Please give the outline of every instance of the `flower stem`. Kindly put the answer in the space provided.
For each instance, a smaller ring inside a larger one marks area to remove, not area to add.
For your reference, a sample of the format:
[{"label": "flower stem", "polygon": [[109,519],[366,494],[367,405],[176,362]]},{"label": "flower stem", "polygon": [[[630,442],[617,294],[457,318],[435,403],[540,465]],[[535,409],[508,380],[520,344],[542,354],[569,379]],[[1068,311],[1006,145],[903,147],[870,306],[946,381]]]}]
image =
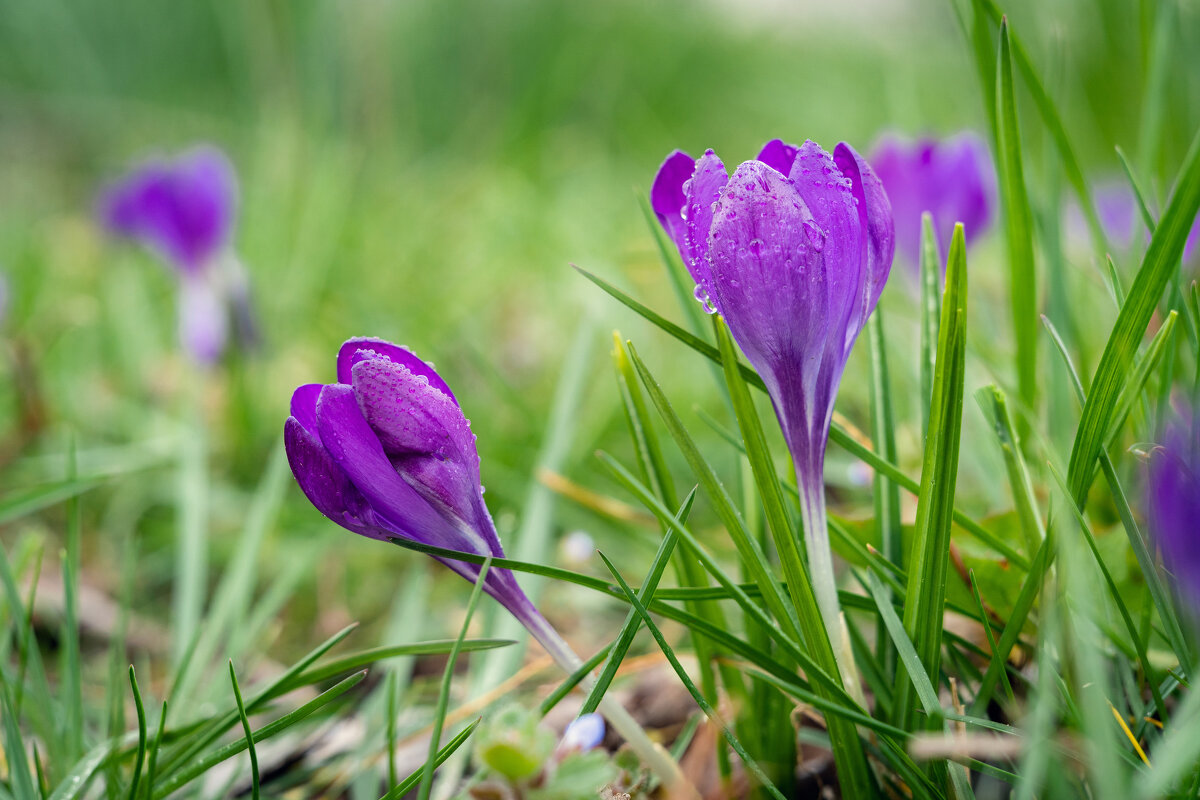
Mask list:
[{"label": "flower stem", "polygon": [[[674,759],[658,744],[651,740],[639,723],[631,716],[621,704],[606,694],[600,699],[599,710],[647,766],[662,782],[666,790],[666,796],[673,798],[699,798],[695,788],[687,781]],[[584,663],[556,630],[530,603],[527,608],[509,609],[547,652],[559,667],[569,675],[575,672]],[[595,677],[589,673],[580,683],[587,690],[595,683]]]},{"label": "flower stem", "polygon": [[817,480],[812,480],[797,468],[797,477],[810,576],[818,607],[836,655],[841,662],[841,613],[828,531],[822,471],[816,470]]}]

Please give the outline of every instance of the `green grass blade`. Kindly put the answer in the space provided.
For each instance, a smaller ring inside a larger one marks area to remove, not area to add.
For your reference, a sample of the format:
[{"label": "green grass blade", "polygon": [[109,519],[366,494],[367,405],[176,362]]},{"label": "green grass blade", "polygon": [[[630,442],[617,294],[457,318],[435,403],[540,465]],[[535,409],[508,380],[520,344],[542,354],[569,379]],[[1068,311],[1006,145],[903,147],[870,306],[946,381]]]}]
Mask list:
[{"label": "green grass blade", "polygon": [[1078,505],[1083,505],[1095,474],[1095,465],[1112,424],[1116,402],[1137,347],[1165,289],[1178,268],[1184,244],[1200,205],[1200,130],[1193,140],[1176,184],[1132,286],[1109,337],[1085,404],[1072,450],[1067,477],[1073,501]]},{"label": "green grass blade", "polygon": [[925,668],[910,638],[905,632],[902,623],[893,607],[886,588],[874,572],[870,570],[867,574],[866,585],[874,601],[886,631],[891,638],[901,662],[927,718],[927,727],[933,727],[941,724],[944,713],[937,696],[936,689],[925,672]]},{"label": "green grass blade", "polygon": [[[938,249],[938,245],[931,214],[923,211],[921,223],[920,261],[921,313],[919,348],[919,369],[921,394],[919,401],[922,417],[922,437],[928,436],[929,404],[932,396],[939,324],[940,320],[942,262]],[[881,450],[879,454],[891,461],[895,461],[894,453],[890,456]]]},{"label": "green grass blade", "polygon": [[175,577],[172,589],[171,631],[172,637],[172,662],[178,664],[191,640],[201,629],[200,623],[203,613],[207,578],[209,481],[207,473],[207,440],[198,409],[194,409],[194,429],[183,437],[177,477],[176,521],[177,531]]},{"label": "green grass blade", "polygon": [[[60,634],[61,638],[60,665],[61,697],[63,716],[64,755],[69,763],[73,763],[84,754],[83,718],[84,714],[81,679],[80,636],[78,613],[78,592],[82,519],[78,496],[73,496],[66,503],[67,525],[65,547],[62,557],[63,599],[64,605]],[[69,448],[67,481],[75,478],[76,466],[74,444]]]},{"label": "green grass blade", "polygon": [[128,800],[137,800],[139,783],[146,756],[147,740],[147,726],[144,706],[142,698],[137,682],[134,668],[131,664],[128,671],[128,676],[136,710],[138,727],[137,729],[138,737],[137,753],[131,778],[128,795]]},{"label": "green grass blade", "polygon": [[21,734],[11,700],[11,695],[7,681],[0,674],[0,711],[3,715],[4,737],[4,745],[3,749],[8,771],[8,781],[16,800],[36,800],[39,796],[35,787],[34,779],[30,771],[24,747],[24,740]]},{"label": "green grass blade", "polygon": [[1019,436],[1010,416],[1005,395],[998,387],[992,385],[979,390],[975,397],[991,423],[1002,453],[1011,490],[1025,540],[1026,550],[1030,555],[1036,552],[1045,534],[1028,468],[1022,454]]},{"label": "green grass blade", "polygon": [[[1134,647],[1161,721],[1168,720],[1166,705],[1158,687],[1158,671],[1151,665],[1145,644],[1122,597],[1121,592],[1114,579],[1097,546],[1094,535],[1082,512],[1073,502],[1068,502],[1086,543],[1098,567]],[[1057,469],[1050,463],[1049,468],[1054,479],[1069,501],[1069,491],[1065,480]]]},{"label": "green grass blade", "polygon": [[148,755],[148,761],[146,787],[146,795],[149,796],[153,794],[156,780],[157,760],[161,747],[166,728],[166,723],[168,711],[168,703],[164,700],[160,713],[159,723],[151,746]]},{"label": "green grass blade", "polygon": [[455,665],[472,618],[482,594],[487,575],[491,567],[491,561],[488,557],[481,567],[468,602],[464,620],[454,645],[450,652],[443,674],[434,716],[434,720],[428,756],[424,766],[418,792],[418,800],[428,800],[431,791],[434,766],[439,750],[441,734],[444,726]]},{"label": "green grass blade", "polygon": [[[673,481],[639,386],[638,380],[622,341],[615,331],[613,356],[618,385],[642,474],[669,508],[676,508],[679,504]],[[679,580],[685,586],[698,588],[707,585],[704,571],[692,556],[686,544],[676,549],[676,564]],[[710,700],[717,699],[717,687],[707,642],[700,640],[692,643],[699,664],[700,686]],[[724,613],[718,605],[689,601],[687,607],[690,612],[704,617],[719,627],[726,627]],[[736,699],[745,693],[739,676],[734,670],[722,668],[722,678],[728,690]],[[722,758],[720,764],[723,769],[727,763],[727,758]]]},{"label": "green grass blade", "polygon": [[[362,681],[366,674],[365,670],[345,679],[306,703],[254,732],[252,738],[254,743],[259,743],[280,733],[303,720],[325,705],[339,698]],[[162,800],[218,764],[242,752],[247,746],[247,739],[239,739],[214,751],[207,755],[190,761],[187,767],[176,774],[152,795],[153,800]],[[251,710],[252,703],[246,706],[247,711]]]},{"label": "green grass blade", "polygon": [[0,501],[0,524],[4,524],[76,497],[98,486],[101,482],[95,479],[68,479],[60,482],[18,491],[8,495]]},{"label": "green grass blade", "polygon": [[[454,651],[457,640],[435,640],[419,643],[377,647],[354,653],[314,666],[273,689],[271,695],[277,697],[299,687],[323,682],[350,672],[356,672],[377,662],[403,656],[432,655],[446,654]],[[458,652],[474,652],[490,650],[513,645],[513,640],[491,639],[468,639],[457,646]]]},{"label": "green grass blade", "polygon": [[[671,322],[594,274],[575,266],[576,271],[621,303],[666,333],[715,363],[721,363],[719,350]],[[835,420],[830,429],[830,440],[873,469],[884,474],[910,493],[916,495],[919,490],[918,482],[905,475],[896,464],[884,459],[862,443]],[[1026,571],[1030,565],[1029,559],[962,512],[955,510],[954,521],[966,532],[1008,560],[1014,566]],[[765,387],[760,376],[743,364],[740,369],[748,385],[765,392]]]},{"label": "green grass blade", "polygon": [[645,193],[638,192],[640,207],[653,236],[665,270],[668,275],[670,284],[684,312],[690,327],[696,335],[703,336],[707,326],[704,313],[694,295],[694,284],[675,248],[666,235],[654,214]]},{"label": "green grass blade", "polygon": [[[904,609],[905,630],[911,638],[927,674],[934,681],[939,671],[950,541],[951,515],[957,476],[964,389],[967,289],[965,243],[962,225],[956,225],[950,248],[942,308],[933,395],[931,400],[930,427],[923,458],[921,487],[910,559]],[[913,721],[912,693],[908,681],[898,682],[894,718],[902,727],[910,728]]]},{"label": "green grass blade", "polygon": [[[989,624],[987,612],[984,603],[973,568],[969,573],[972,594],[977,606],[979,617],[983,622],[982,626],[984,630],[989,648],[990,659],[989,664],[1001,658],[991,624]],[[1010,704],[1015,703],[1015,697],[1007,671],[1002,661],[997,668],[1005,691],[1006,696]]]},{"label": "green grass blade", "polygon": [[230,677],[238,714],[242,725],[251,766],[251,791],[253,800],[258,800],[260,793],[260,778],[258,760],[253,735],[232,660],[228,664]]},{"label": "green grass blade", "polygon": [[[193,737],[182,742],[163,765],[163,777],[173,776],[188,763],[195,764],[198,753],[239,722],[237,710],[233,709],[210,720],[202,726]],[[284,693],[286,687],[297,675],[301,674],[323,655],[356,629],[356,623],[344,628],[329,638],[286,671],[274,681],[255,695],[246,705],[247,713],[252,713],[268,701]],[[172,785],[174,778],[166,783]]]},{"label": "green grass blade", "polygon": [[[480,719],[476,719],[454,737],[438,752],[433,764],[434,768],[440,766],[456,751],[462,746],[474,731],[480,722]],[[424,771],[424,765],[409,775],[405,780],[396,785],[379,800],[400,800],[419,782]]]},{"label": "green grass blade", "polygon": [[632,361],[654,404],[668,428],[733,541],[743,564],[751,571],[755,581],[764,587],[764,599],[769,609],[785,632],[793,639],[799,640],[799,629],[795,609],[788,605],[771,575],[769,562],[756,541],[746,528],[741,516],[715,471],[700,452],[659,385],[640,359],[634,347],[627,343]]},{"label": "green grass blade", "polygon": [[1036,408],[1038,389],[1037,354],[1038,315],[1037,278],[1034,256],[1032,219],[1025,182],[1021,140],[1014,89],[1008,21],[1001,21],[996,83],[998,151],[996,155],[999,192],[1004,212],[1007,251],[1009,263],[1009,300],[1016,346],[1016,374],[1022,406],[1032,411]]},{"label": "green grass blade", "polygon": [[[590,690],[580,710],[580,715],[595,712],[602,697],[606,693],[640,626],[640,617],[631,609],[609,654],[597,681]],[[657,553],[637,594],[643,605],[651,603],[658,585],[675,548],[677,534],[669,528],[664,535]],[[695,498],[695,489],[692,489],[676,516],[682,524],[686,522]]]},{"label": "green grass blade", "polygon": [[539,707],[539,712],[543,717],[547,714],[572,691],[607,658],[615,643],[610,643],[595,653],[558,685],[542,702]]},{"label": "green grass blade", "polygon": [[759,783],[761,787],[778,800],[787,800],[771,782],[755,760],[751,758],[729,726],[717,713],[690,679],[659,629],[650,616],[648,611],[606,556],[602,552],[600,556],[658,644],[661,650],[687,690],[709,719],[718,725],[727,741],[742,760],[744,765]]},{"label": "green grass blade", "polygon": [[[1016,33],[1010,30],[1011,57],[1017,68],[1040,116],[1057,150],[1067,179],[1075,193],[1092,238],[1095,252],[1103,254],[1109,250],[1105,233],[1096,210],[1092,193],[1056,106],[1050,97],[1021,40]],[[982,24],[981,12],[989,16],[997,26],[1004,21],[1004,14],[994,0],[974,0],[977,16]]]}]

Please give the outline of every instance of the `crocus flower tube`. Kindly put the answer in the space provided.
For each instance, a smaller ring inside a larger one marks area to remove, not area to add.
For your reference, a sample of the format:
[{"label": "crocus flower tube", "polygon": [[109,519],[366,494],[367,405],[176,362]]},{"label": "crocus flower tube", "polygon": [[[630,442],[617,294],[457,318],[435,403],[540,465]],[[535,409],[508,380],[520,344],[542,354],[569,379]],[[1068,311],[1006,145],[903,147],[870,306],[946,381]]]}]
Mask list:
[{"label": "crocus flower tube", "polygon": [[743,162],[730,178],[721,160],[710,150],[698,160],[676,150],[661,167],[651,190],[651,204],[663,227],[676,244],[708,310],[721,313],[733,337],[765,382],[795,464],[805,524],[810,576],[826,628],[832,638],[842,629],[826,521],[823,473],[825,452],[836,392],[852,345],[877,301],[890,271],[895,244],[891,208],[880,182],[860,154],[842,142],[829,154],[811,140],[798,147],[776,140],[766,143],[756,160]]},{"label": "crocus flower tube", "polygon": [[216,148],[200,147],[171,160],[148,160],[102,191],[98,211],[102,224],[112,233],[139,241],[154,252],[177,273],[179,281],[179,329],[182,346],[200,363],[215,363],[226,347],[231,310],[238,333],[246,345],[256,337],[244,271],[230,250],[237,200],[237,179],[230,161]]},{"label": "crocus flower tube", "polygon": [[[484,502],[475,437],[456,397],[433,368],[405,348],[380,339],[354,338],[342,345],[337,357],[336,384],[305,384],[295,390],[285,428],[285,447],[294,476],[309,500],[322,514],[348,530],[381,541],[400,539],[478,555],[502,558],[504,554],[493,521]],[[522,591],[510,570],[494,567],[488,570],[483,588],[521,622],[565,671],[574,673],[582,662]],[[619,704],[605,697],[599,707],[616,729],[668,785],[682,785],[676,764],[657,747]],[[481,573],[478,565],[446,558],[438,560],[469,581],[475,582]]]},{"label": "crocus flower tube", "polygon": [[1194,619],[1200,620],[1200,508],[1200,433],[1193,414],[1173,420],[1166,428],[1161,446],[1151,455],[1146,503],[1152,533],[1161,551],[1164,565],[1174,578],[1175,584],[1191,610]]},{"label": "crocus flower tube", "polygon": [[914,141],[907,141],[891,135],[880,138],[868,160],[884,187],[893,209],[897,248],[914,271],[919,265],[922,213],[929,212],[932,217],[940,254],[945,258],[956,221],[962,222],[968,245],[991,226],[995,215],[996,182],[994,168],[987,146],[979,136],[968,131],[945,139],[924,138]]}]

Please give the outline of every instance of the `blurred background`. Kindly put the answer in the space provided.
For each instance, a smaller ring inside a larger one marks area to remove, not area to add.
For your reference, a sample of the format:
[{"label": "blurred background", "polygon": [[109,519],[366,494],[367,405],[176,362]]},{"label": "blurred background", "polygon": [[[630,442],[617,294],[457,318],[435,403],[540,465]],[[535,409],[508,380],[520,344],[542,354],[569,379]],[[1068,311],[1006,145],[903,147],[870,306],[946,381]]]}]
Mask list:
[{"label": "blurred background", "polygon": [[[43,606],[53,614],[53,581],[66,512],[37,491],[73,475],[97,485],[82,497],[83,582],[96,609],[127,595],[136,618],[179,643],[175,622],[221,601],[221,587],[241,586],[246,651],[292,659],[350,620],[361,620],[374,638],[447,635],[467,590],[431,561],[352,536],[320,517],[294,486],[281,458],[281,431],[291,390],[300,383],[333,380],[335,348],[350,335],[379,336],[409,345],[437,367],[458,395],[477,435],[487,499],[509,550],[590,571],[589,546],[566,553],[556,543],[577,530],[639,575],[658,538],[640,515],[615,521],[573,486],[627,501],[594,464],[597,447],[630,457],[608,355],[611,329],[633,338],[704,442],[720,441],[694,414],[695,405],[729,424],[707,367],[587,283],[568,264],[595,271],[674,320],[682,319],[640,205],[661,160],[675,147],[697,155],[712,146],[729,165],[753,157],[767,138],[850,143],[865,153],[885,130],[911,135],[987,129],[974,64],[952,2],[759,2],[459,0],[212,0],[5,0],[0,15],[0,270],[8,285],[0,427],[0,498],[33,498],[23,509],[45,509],[0,527],[11,556],[24,569],[44,549]],[[1093,178],[1120,175],[1114,144],[1133,154],[1159,202],[1200,119],[1200,8],[1192,1],[1179,7],[1161,148],[1146,155],[1138,142],[1155,2],[1004,3]],[[149,252],[105,236],[93,214],[97,188],[146,156],[173,154],[205,141],[229,153],[241,185],[235,247],[249,273],[264,340],[261,348],[208,370],[190,364],[176,347],[174,278]],[[919,472],[915,280],[899,263],[882,301],[896,380],[901,457],[911,475]],[[1009,385],[1007,311],[987,298],[1004,287],[1003,248],[994,232],[972,254],[971,390],[993,379]],[[1008,504],[992,444],[963,448],[962,505],[983,515]],[[1021,96],[1031,193],[1040,219],[1058,218],[1060,202],[1044,131]],[[1100,346],[1114,314],[1087,243],[1071,254],[1071,281]],[[835,514],[870,516],[869,483],[840,452],[830,455]],[[622,610],[582,597],[552,615],[578,638],[580,614],[605,612],[584,623],[587,653],[602,641],[588,625],[617,626]],[[866,429],[865,348],[858,348],[843,387],[838,410]],[[406,587],[430,585],[446,605],[414,621],[401,604]],[[983,417],[968,403],[966,437],[978,436]],[[179,593],[214,599],[180,612]],[[549,489],[539,466],[567,479]]]}]

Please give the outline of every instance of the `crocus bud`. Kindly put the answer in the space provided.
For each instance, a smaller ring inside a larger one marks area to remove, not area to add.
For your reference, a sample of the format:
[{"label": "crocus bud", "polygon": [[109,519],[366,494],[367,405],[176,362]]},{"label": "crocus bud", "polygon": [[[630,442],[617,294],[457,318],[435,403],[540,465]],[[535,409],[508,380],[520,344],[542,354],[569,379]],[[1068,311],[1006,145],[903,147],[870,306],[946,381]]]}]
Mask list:
[{"label": "crocus bud", "polygon": [[[493,522],[483,500],[475,435],[450,389],[431,366],[404,348],[379,339],[359,338],[346,341],[337,357],[337,383],[303,385],[293,393],[290,416],[285,425],[285,443],[291,467],[299,485],[317,509],[344,528],[382,541],[396,538],[484,556],[504,556]],[[490,568],[484,589],[520,617],[529,613],[529,603],[509,570]],[[479,576],[480,566],[448,559],[447,566],[471,582]]]},{"label": "crocus bud", "polygon": [[1196,619],[1200,620],[1200,433],[1194,415],[1188,414],[1172,421],[1166,428],[1161,445],[1151,454],[1146,502],[1151,531],[1161,552],[1164,565],[1174,578],[1174,582]]},{"label": "crocus bud", "polygon": [[852,346],[876,304],[889,273],[894,251],[894,233],[889,199],[869,165],[847,144],[839,144],[831,155],[811,140],[798,147],[773,139],[754,160],[742,163],[731,177],[712,150],[696,161],[680,151],[670,155],[661,167],[651,192],[652,206],[696,282],[698,299],[723,316],[733,337],[765,382],[795,464],[805,522],[810,572],[826,626],[832,637],[840,628],[836,588],[826,526],[823,475],[825,451],[836,393]]},{"label": "crocus bud", "polygon": [[876,145],[868,161],[882,183],[892,206],[895,221],[896,247],[913,270],[919,266],[922,213],[929,212],[932,216],[940,254],[944,260],[948,250],[955,223],[962,222],[968,245],[991,226],[995,213],[996,180],[993,164],[985,142],[974,133],[966,132],[943,139],[926,138],[911,142],[892,136],[884,136]]},{"label": "crocus bud", "polygon": [[[475,438],[454,394],[433,367],[405,348],[380,339],[357,338],[345,342],[337,355],[336,383],[301,385],[292,396],[290,417],[285,421],[285,447],[293,474],[307,497],[322,514],[351,532],[382,541],[401,539],[481,556],[504,557],[500,541],[483,497]],[[568,674],[583,663],[525,595],[510,570],[492,566],[482,587],[517,619]],[[611,697],[604,696],[598,708],[670,789],[682,792],[687,785],[674,762]],[[447,558],[438,560],[469,581],[478,581],[481,566]],[[587,688],[595,681],[588,675],[582,683]]]},{"label": "crocus bud", "polygon": [[200,363],[214,363],[224,351],[228,337],[231,303],[241,303],[246,308],[237,308],[239,332],[245,325],[241,317],[251,317],[243,270],[230,249],[237,202],[237,181],[233,167],[225,155],[213,147],[199,147],[173,159],[147,161],[102,191],[97,214],[105,228],[114,234],[138,241],[156,254],[175,271],[179,281],[179,337],[184,348]]}]

